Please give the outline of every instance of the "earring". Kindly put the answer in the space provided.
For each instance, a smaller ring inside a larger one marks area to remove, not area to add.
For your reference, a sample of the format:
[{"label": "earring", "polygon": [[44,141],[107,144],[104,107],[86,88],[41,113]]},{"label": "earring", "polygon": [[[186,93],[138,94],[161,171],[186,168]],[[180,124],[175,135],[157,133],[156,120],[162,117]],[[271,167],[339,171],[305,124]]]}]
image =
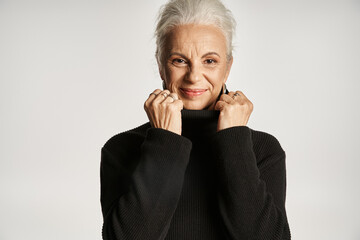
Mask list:
[{"label": "earring", "polygon": [[163,90],[165,90],[166,89],[165,82],[164,80],[162,83]]}]

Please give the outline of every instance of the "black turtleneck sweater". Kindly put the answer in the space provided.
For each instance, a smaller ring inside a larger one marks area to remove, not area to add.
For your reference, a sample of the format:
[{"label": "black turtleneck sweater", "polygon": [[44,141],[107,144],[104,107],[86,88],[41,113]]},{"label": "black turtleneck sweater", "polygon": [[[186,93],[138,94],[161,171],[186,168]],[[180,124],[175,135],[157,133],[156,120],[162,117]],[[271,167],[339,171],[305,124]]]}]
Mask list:
[{"label": "black turtleneck sweater", "polygon": [[260,239],[267,240],[290,239],[290,233],[285,210],[286,182],[285,153],[278,141],[275,137],[267,133],[251,129],[247,126],[232,127],[216,132],[219,112],[204,110],[182,110],[182,136],[160,128],[152,128],[149,123],[119,134],[109,139],[102,149],[101,170],[101,202],[104,221],[102,234],[104,240],[193,240],[201,239],[208,240],[217,239],[221,240]]}]

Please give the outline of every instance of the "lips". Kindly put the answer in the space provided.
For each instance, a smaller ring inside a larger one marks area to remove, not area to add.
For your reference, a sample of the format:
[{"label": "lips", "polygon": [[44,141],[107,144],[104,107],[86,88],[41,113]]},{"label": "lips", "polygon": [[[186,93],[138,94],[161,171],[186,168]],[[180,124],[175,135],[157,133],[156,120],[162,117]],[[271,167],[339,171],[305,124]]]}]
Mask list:
[{"label": "lips", "polygon": [[203,89],[189,88],[180,88],[180,89],[184,94],[185,96],[192,97],[200,96],[201,95],[207,91],[207,89]]}]

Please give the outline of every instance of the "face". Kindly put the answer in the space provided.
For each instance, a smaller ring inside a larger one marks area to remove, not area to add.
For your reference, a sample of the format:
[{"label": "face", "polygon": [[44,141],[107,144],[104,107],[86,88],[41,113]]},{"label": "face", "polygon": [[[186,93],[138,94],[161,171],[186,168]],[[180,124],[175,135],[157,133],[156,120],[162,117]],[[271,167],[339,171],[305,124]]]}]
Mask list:
[{"label": "face", "polygon": [[227,50],[226,45],[226,40],[221,30],[214,26],[208,25],[182,25],[175,28],[167,37],[164,68],[160,74],[165,83],[167,89],[178,94],[179,98],[183,101],[185,109],[191,109],[196,110],[207,109],[212,110],[220,93],[222,88],[228,77],[233,60],[227,61],[226,54]]}]

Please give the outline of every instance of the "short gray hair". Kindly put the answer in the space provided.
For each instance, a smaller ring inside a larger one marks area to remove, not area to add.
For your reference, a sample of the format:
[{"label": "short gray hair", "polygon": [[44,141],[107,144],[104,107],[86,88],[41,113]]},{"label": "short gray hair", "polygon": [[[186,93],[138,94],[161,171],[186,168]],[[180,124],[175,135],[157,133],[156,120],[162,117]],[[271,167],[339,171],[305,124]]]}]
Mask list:
[{"label": "short gray hair", "polygon": [[227,60],[229,61],[232,57],[233,46],[232,43],[232,39],[235,32],[236,24],[231,12],[223,4],[220,0],[169,0],[169,2],[162,6],[159,11],[157,19],[157,24],[155,32],[156,42],[156,51],[155,56],[161,69],[164,59],[164,50],[167,34],[175,27],[180,25],[191,24],[213,25],[219,28],[223,33],[227,42]]}]

